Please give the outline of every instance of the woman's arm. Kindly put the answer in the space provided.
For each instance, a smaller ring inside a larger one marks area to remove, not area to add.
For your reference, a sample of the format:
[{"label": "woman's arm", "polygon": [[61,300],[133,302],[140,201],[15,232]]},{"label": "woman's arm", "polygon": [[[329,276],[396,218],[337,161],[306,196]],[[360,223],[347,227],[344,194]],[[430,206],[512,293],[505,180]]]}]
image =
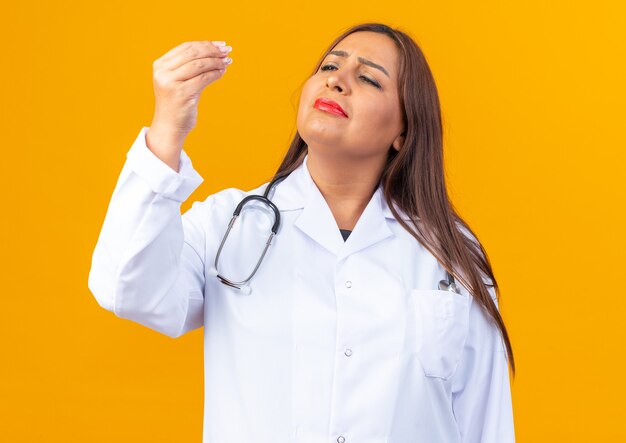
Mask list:
[{"label": "woman's arm", "polygon": [[[470,308],[469,330],[463,353],[457,369],[452,379],[452,399],[454,412],[463,443],[513,443],[515,440],[512,404],[506,348],[498,329],[494,324],[489,323],[488,318],[477,302],[473,301]],[[490,288],[490,294],[498,306],[494,289]],[[461,285],[461,291],[468,292]]]},{"label": "woman's arm", "polygon": [[183,150],[180,157],[180,169],[178,173],[152,153],[146,143],[147,127],[143,127],[129,151],[111,199],[93,256],[87,285],[100,305],[120,317],[134,321],[171,337],[177,337],[203,325],[204,265],[205,235],[199,214],[213,201],[210,197],[204,202],[196,202],[181,218],[180,205],[204,180],[193,168],[191,161]]}]

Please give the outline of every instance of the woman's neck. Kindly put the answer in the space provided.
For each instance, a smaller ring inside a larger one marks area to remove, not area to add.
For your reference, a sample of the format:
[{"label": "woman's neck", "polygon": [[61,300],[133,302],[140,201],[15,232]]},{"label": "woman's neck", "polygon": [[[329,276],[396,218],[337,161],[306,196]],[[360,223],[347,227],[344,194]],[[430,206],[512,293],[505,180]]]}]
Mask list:
[{"label": "woman's neck", "polygon": [[321,156],[311,155],[310,149],[307,159],[307,167],[311,176],[327,203],[340,229],[353,230],[361,215],[371,198],[377,187],[384,164],[380,159],[373,158],[355,162],[355,160],[336,157],[329,159]]}]

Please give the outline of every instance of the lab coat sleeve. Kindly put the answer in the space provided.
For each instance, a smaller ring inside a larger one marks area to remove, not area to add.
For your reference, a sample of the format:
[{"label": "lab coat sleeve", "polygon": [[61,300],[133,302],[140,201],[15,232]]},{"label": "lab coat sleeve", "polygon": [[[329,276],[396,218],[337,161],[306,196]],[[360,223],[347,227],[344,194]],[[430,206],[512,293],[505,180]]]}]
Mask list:
[{"label": "lab coat sleeve", "polygon": [[[513,416],[508,364],[505,344],[496,325],[490,322],[478,303],[473,298],[470,307],[470,321],[468,334],[461,360],[452,379],[452,406],[459,430],[462,443],[511,443],[515,441]],[[490,287],[489,292],[498,307],[494,289]],[[461,291],[467,295],[467,289],[461,286]]]},{"label": "lab coat sleeve", "polygon": [[203,178],[194,170],[190,159],[185,152],[181,152],[179,173],[173,170],[150,151],[146,144],[147,127],[143,127],[129,151],[111,198],[100,234],[92,256],[92,262],[87,285],[99,304],[119,317],[133,321],[174,338],[203,325],[204,285],[204,255],[205,235],[201,215],[212,203],[212,198],[195,204],[181,217],[180,206],[202,182]]}]

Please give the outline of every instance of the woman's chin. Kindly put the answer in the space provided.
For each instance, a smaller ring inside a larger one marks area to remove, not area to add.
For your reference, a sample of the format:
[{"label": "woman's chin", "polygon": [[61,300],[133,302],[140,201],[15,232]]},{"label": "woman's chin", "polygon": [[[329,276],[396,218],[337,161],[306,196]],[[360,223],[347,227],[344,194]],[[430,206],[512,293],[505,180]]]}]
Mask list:
[{"label": "woman's chin", "polygon": [[340,144],[345,134],[345,129],[339,127],[331,122],[330,123],[324,119],[313,118],[308,120],[303,127],[298,127],[298,131],[300,135],[307,143],[307,144],[312,143],[328,145],[335,145]]}]

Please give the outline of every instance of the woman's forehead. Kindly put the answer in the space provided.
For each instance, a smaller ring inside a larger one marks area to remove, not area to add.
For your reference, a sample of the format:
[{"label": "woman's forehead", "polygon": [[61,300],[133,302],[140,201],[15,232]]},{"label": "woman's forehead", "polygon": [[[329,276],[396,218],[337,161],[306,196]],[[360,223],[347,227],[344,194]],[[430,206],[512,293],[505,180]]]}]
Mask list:
[{"label": "woman's forehead", "polygon": [[387,36],[383,34],[371,32],[357,32],[347,36],[329,51],[329,56],[338,55],[341,57],[360,57],[370,61],[383,67],[391,77],[396,70],[397,60],[397,49],[394,42]]}]

